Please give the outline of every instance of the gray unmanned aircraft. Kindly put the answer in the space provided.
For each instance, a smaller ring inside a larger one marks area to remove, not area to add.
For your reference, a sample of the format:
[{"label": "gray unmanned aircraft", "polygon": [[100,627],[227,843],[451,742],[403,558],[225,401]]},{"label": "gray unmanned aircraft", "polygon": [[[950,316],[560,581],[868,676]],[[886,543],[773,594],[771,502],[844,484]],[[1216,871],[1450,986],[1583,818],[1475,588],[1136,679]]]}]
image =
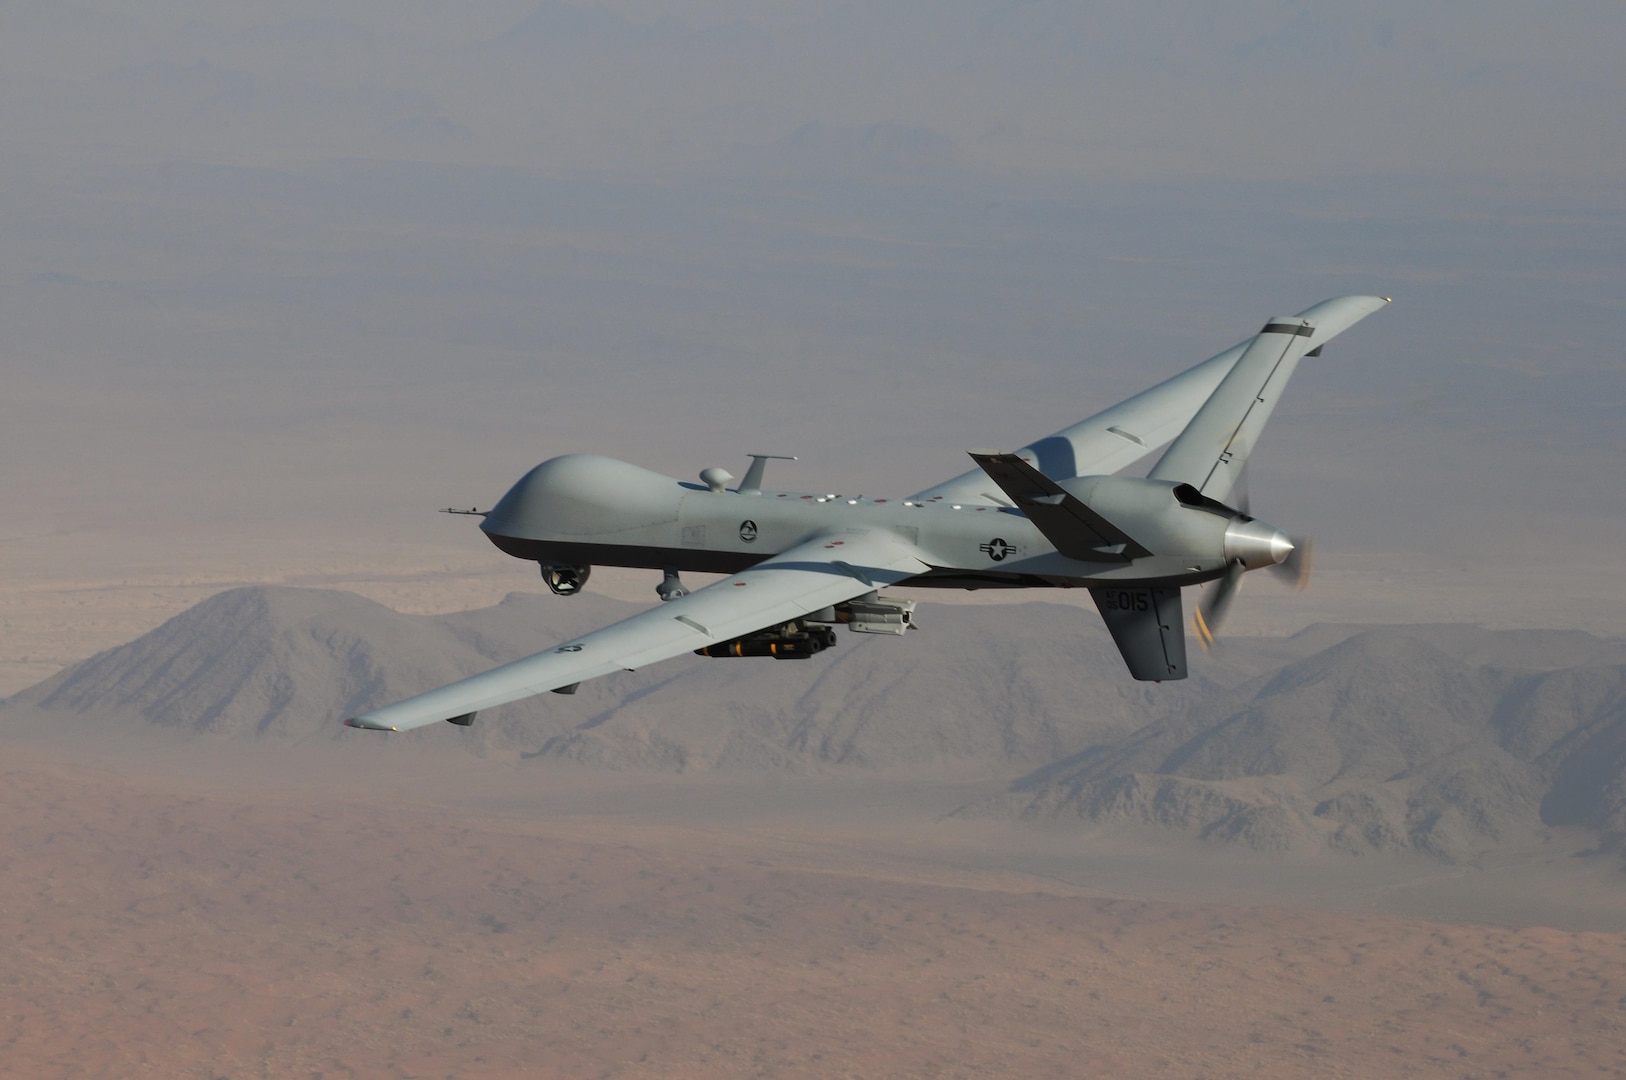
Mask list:
[{"label": "gray unmanned aircraft", "polygon": [[[1301,358],[1319,356],[1325,343],[1388,302],[1388,297],[1345,296],[1318,303],[1296,316],[1271,319],[1254,337],[1156,386],[1014,453],[970,451],[977,469],[905,499],[870,499],[764,489],[765,454],[756,454],[740,485],[720,467],[701,471],[699,484],[685,482],[592,453],[563,455],[536,466],[483,515],[480,527],[500,550],[537,564],[553,593],[578,594],[595,564],[663,570],[659,606],[530,657],[344,721],[355,728],[402,731],[442,721],[468,726],[479,711],[545,692],[571,694],[582,681],[681,655],[809,658],[835,643],[836,624],[861,633],[903,634],[912,626],[915,601],[881,594],[882,587],[995,588],[1087,588],[1135,680],[1180,679],[1187,674],[1181,588],[1214,582],[1194,612],[1193,628],[1204,645],[1210,643],[1245,572],[1268,567],[1302,574],[1303,545],[1249,514],[1240,478],[1249,454]],[[1165,443],[1170,445],[1145,479],[1112,475]],[[691,593],[681,583],[682,571],[731,575]]]}]

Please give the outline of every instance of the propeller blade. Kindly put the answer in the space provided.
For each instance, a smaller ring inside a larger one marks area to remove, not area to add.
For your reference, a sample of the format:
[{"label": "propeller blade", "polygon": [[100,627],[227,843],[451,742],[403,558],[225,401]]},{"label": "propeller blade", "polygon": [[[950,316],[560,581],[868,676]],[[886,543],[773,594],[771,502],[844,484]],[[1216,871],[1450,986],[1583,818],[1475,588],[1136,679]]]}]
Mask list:
[{"label": "propeller blade", "polygon": [[1269,568],[1276,575],[1287,580],[1299,592],[1308,587],[1313,561],[1313,541],[1308,537],[1293,537],[1294,549],[1283,562]]},{"label": "propeller blade", "polygon": [[1206,652],[1213,646],[1226,614],[1245,572],[1245,566],[1239,561],[1229,565],[1224,576],[1216,580],[1212,588],[1195,607],[1193,614],[1193,627],[1200,644]]},{"label": "propeller blade", "polygon": [[1248,465],[1245,461],[1237,477],[1236,483],[1233,487],[1231,505],[1246,517],[1252,517],[1248,480]]}]

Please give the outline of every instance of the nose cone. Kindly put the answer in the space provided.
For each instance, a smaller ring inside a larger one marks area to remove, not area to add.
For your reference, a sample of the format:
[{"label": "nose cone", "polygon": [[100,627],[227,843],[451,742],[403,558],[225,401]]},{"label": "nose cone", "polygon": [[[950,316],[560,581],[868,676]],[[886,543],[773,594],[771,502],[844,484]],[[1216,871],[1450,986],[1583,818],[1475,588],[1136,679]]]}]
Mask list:
[{"label": "nose cone", "polygon": [[1294,551],[1294,544],[1283,532],[1268,524],[1257,520],[1245,521],[1238,519],[1231,522],[1224,535],[1224,554],[1227,561],[1240,560],[1247,569],[1256,569],[1282,563]]},{"label": "nose cone", "polygon": [[590,454],[570,454],[537,465],[510,489],[487,515],[481,527],[489,534],[534,539],[608,535],[676,521],[684,489],[676,480],[613,458]]}]

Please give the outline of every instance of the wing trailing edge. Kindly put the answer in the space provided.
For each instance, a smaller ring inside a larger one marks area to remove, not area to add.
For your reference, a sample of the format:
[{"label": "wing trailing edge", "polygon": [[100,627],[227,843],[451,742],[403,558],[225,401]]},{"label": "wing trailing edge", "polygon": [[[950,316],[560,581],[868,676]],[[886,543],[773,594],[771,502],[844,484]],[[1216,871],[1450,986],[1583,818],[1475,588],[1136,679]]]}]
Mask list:
[{"label": "wing trailing edge", "polygon": [[1325,302],[1297,316],[1270,319],[1244,348],[1241,356],[1150,472],[1149,478],[1189,484],[1204,495],[1222,502],[1229,500],[1257,440],[1303,356],[1320,350],[1327,339],[1387,304],[1385,297],[1352,296]]}]

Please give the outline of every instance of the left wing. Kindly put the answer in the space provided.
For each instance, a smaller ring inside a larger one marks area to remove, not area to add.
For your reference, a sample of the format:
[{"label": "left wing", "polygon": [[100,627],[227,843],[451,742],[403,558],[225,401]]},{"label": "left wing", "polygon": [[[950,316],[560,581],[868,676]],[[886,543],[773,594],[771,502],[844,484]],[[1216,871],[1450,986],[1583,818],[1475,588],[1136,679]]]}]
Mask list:
[{"label": "left wing", "polygon": [[1247,346],[1240,358],[1147,476],[1154,479],[1190,484],[1205,496],[1227,502],[1255,444],[1302,356],[1318,354],[1327,339],[1390,302],[1386,297],[1352,296],[1326,302],[1298,316],[1271,319]]},{"label": "left wing", "polygon": [[[1172,378],[1015,452],[1052,480],[1115,472],[1152,453],[1156,448],[1177,436],[1234,366],[1246,347],[1244,342]],[[978,505],[1003,505],[1007,503],[981,468],[910,496],[912,502],[940,501]]]},{"label": "left wing", "polygon": [[[1256,339],[1249,339],[1139,394],[1015,452],[1050,479],[1115,473],[1178,437],[1226,379]],[[1385,297],[1347,296],[1327,299],[1294,316],[1314,326],[1315,338],[1299,353],[1318,353],[1321,346],[1388,301]],[[984,470],[978,469],[909,497],[916,502],[940,501],[979,505],[1001,505],[1007,501],[991,486]]]},{"label": "left wing", "polygon": [[929,568],[902,539],[884,531],[821,535],[721,581],[555,648],[344,721],[348,726],[381,730],[408,730],[444,720],[461,720],[479,711],[622,670],[630,670],[787,622],[925,572]]}]

